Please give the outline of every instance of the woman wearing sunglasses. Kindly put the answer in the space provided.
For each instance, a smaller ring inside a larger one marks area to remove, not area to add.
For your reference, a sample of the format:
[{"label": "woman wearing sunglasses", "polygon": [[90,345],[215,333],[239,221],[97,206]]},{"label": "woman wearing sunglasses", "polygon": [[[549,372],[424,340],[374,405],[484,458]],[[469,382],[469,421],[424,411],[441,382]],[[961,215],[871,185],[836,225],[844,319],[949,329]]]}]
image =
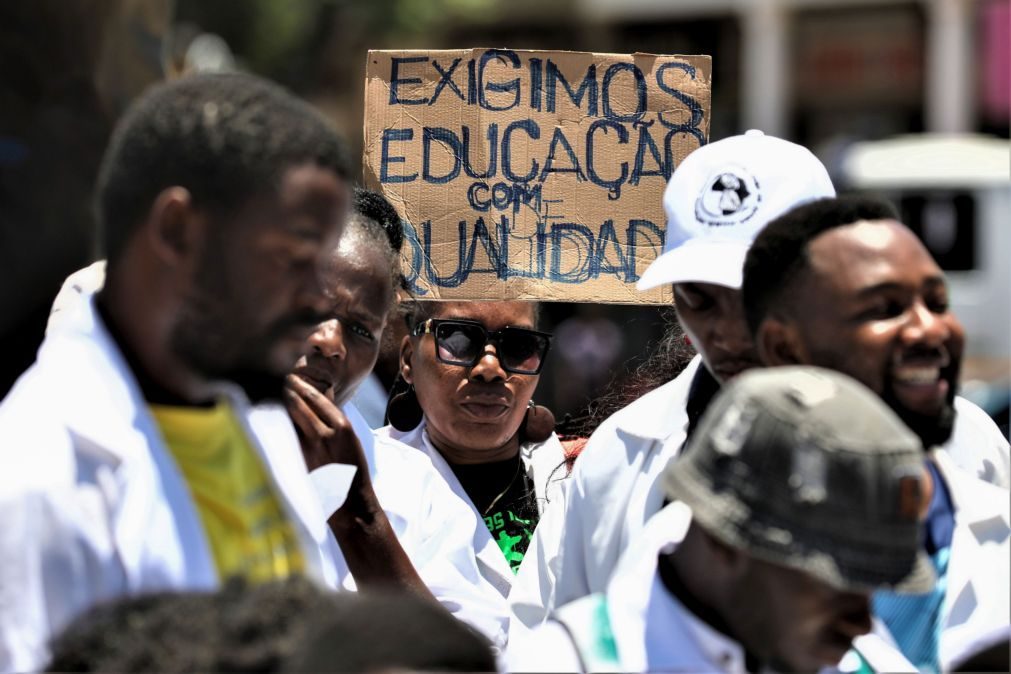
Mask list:
[{"label": "woman wearing sunglasses", "polygon": [[554,418],[545,408],[533,406],[531,400],[550,345],[550,335],[536,330],[537,305],[524,302],[417,302],[411,321],[411,333],[401,344],[401,377],[411,388],[391,400],[388,413],[391,426],[379,431],[425,452],[453,490],[485,523],[475,532],[474,547],[482,574],[506,597],[544,506],[555,497],[559,481],[566,476],[563,449],[553,432]]}]

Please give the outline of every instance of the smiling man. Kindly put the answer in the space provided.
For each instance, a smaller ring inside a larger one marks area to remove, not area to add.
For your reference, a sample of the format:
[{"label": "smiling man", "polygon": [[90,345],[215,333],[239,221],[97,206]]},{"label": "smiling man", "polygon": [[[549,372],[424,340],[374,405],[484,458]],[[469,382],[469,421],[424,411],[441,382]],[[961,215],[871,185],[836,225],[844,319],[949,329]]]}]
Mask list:
[{"label": "smiling man", "polygon": [[918,238],[900,222],[890,204],[870,198],[825,199],[796,209],[770,224],[757,238],[748,255],[742,291],[747,318],[764,364],[810,363],[846,372],[877,392],[919,436],[927,449],[940,445],[955,464],[983,480],[1008,487],[1008,444],[988,417],[972,403],[956,396],[965,340],[964,328],[949,308],[948,290],[944,275]]},{"label": "smiling man", "polygon": [[914,600],[881,593],[875,599],[875,612],[882,617],[908,659],[922,669],[947,668],[973,636],[1009,622],[1009,508],[1007,491],[979,478],[1007,485],[1008,444],[985,413],[956,395],[965,338],[963,327],[950,310],[945,276],[917,237],[901,223],[891,205],[874,199],[850,198],[820,200],[796,209],[769,224],[756,239],[746,259],[743,293],[748,318],[761,359],[768,365],[813,364],[846,373],[869,387],[915,432],[927,450],[932,499],[924,528],[924,545],[942,581],[933,591]]}]

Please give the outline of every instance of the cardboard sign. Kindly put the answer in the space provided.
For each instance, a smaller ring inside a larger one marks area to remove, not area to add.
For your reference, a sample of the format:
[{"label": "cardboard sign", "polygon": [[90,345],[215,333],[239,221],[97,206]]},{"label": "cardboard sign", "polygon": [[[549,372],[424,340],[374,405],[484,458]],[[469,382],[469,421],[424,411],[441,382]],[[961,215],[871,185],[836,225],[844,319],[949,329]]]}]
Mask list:
[{"label": "cardboard sign", "polygon": [[640,294],[634,284],[663,248],[665,222],[661,196],[671,172],[688,153],[707,142],[710,122],[710,58],[706,56],[662,56],[476,49],[441,51],[370,51],[366,75],[364,179],[371,188],[382,190],[409,224],[404,249],[404,272],[419,299],[470,300],[515,299],[620,303],[671,303],[669,287]]}]

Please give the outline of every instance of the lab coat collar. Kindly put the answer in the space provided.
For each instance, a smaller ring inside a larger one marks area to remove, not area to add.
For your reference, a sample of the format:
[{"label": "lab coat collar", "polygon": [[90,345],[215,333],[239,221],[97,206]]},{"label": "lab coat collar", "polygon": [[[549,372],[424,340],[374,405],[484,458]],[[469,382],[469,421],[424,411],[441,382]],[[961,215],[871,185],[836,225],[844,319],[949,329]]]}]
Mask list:
[{"label": "lab coat collar", "polygon": [[546,506],[556,499],[561,482],[568,477],[568,471],[564,449],[556,436],[553,432],[548,439],[540,443],[525,443],[520,446],[520,454],[526,470],[534,486],[539,512],[543,513]]},{"label": "lab coat collar", "polygon": [[[500,549],[482,520],[477,527],[474,541],[477,560],[487,571],[486,577],[504,597],[508,595],[515,576]],[[479,520],[483,518],[483,514],[478,512],[449,464],[432,443],[426,430],[424,420],[418,427],[403,437],[398,439],[406,444],[420,448],[429,456],[434,466],[446,481],[453,492],[473,509]]]},{"label": "lab coat collar", "polygon": [[[674,501],[652,517],[619,562],[606,591],[607,604],[616,645],[623,667],[629,671],[646,671],[655,666],[674,666],[683,671],[718,671],[744,674],[746,670],[744,649],[740,644],[710,626],[690,612],[668,591],[659,579],[657,565],[659,555],[671,552],[683,540],[691,521],[691,512],[687,505]],[[669,638],[650,640],[651,626],[654,631],[659,627]]]},{"label": "lab coat collar", "polygon": [[1009,523],[1005,514],[996,512],[989,506],[989,502],[975,497],[983,482],[957,465],[944,449],[935,449],[930,452],[930,457],[938,468],[942,478],[946,483],[955,513],[956,522],[962,523],[971,528],[980,542],[986,539],[987,534],[1004,531],[1006,538],[1009,527]]},{"label": "lab coat collar", "polygon": [[[184,553],[207,584],[213,586],[217,577],[206,536],[184,480],[164,442],[138,384],[121,351],[99,316],[93,295],[66,309],[70,313],[61,329],[47,337],[38,354],[39,364],[65,382],[54,395],[76,444],[115,465],[128,464],[133,467],[130,481],[126,483],[123,509],[115,534],[127,571],[139,569],[146,540],[145,524],[149,513],[133,509],[151,501],[143,494],[152,480],[160,480],[171,502],[178,504],[179,528],[189,542]],[[327,537],[326,520],[308,482],[297,436],[284,408],[276,403],[253,409],[241,388],[224,381],[214,385],[218,394],[230,404],[264,466],[278,498],[299,534],[311,573],[320,580],[324,577],[319,549]],[[142,470],[153,461],[157,470]]]},{"label": "lab coat collar", "polygon": [[[565,461],[564,450],[556,435],[552,434],[544,443],[529,443],[521,445],[520,452],[524,467],[534,484],[538,506],[540,510],[558,494],[559,482],[568,476],[564,466],[559,468]],[[454,494],[471,507],[479,521],[483,516],[476,509],[451,467],[439,451],[433,445],[427,432],[426,424],[423,420],[415,429],[405,432],[387,426],[377,432],[426,453],[435,468],[447,483]],[[474,541],[476,557],[483,570],[482,574],[503,596],[507,596],[516,577],[497,544],[482,521],[476,529]]]},{"label": "lab coat collar", "polygon": [[[1006,490],[984,482],[958,467],[944,450],[933,450],[930,455],[947,485],[954,509],[955,525],[948,571],[945,604],[946,609],[945,630],[967,621],[979,608],[983,592],[1007,592],[1006,576],[1001,584],[1000,579],[985,573],[980,576],[980,569],[989,566],[988,555],[1006,551],[1011,531],[1009,524],[1009,504]],[[950,648],[946,631],[942,636],[942,660],[947,661],[946,654]]]},{"label": "lab coat collar", "polygon": [[[688,420],[685,405],[692,382],[699,367],[703,367],[701,357],[697,354],[676,378],[644,395],[625,409],[635,408],[635,424],[627,424],[618,429],[623,434],[648,440],[663,441],[680,430],[685,428]],[[627,412],[622,418],[629,418]]]},{"label": "lab coat collar", "polygon": [[212,588],[218,581],[206,536],[184,480],[163,443],[159,429],[121,352],[98,315],[92,295],[64,310],[69,312],[59,330],[51,332],[39,350],[37,364],[48,380],[60,383],[52,387],[54,410],[58,410],[79,452],[91,460],[108,466],[120,477],[118,505],[113,534],[129,585],[134,589],[141,584],[148,525],[153,515],[154,502],[149,497],[159,482],[175,513],[176,527],[184,544],[183,553],[192,583]]},{"label": "lab coat collar", "polygon": [[[239,419],[243,422],[252,445],[266,468],[268,476],[274,484],[274,491],[294,524],[299,525],[308,534],[309,540],[303,541],[305,549],[312,550],[323,544],[328,534],[327,516],[323,512],[321,504],[314,490],[309,488],[308,474],[297,435],[285,408],[279,402],[248,408],[244,394],[238,390],[232,390],[228,398],[233,405]],[[312,555],[314,562],[318,555]]]}]

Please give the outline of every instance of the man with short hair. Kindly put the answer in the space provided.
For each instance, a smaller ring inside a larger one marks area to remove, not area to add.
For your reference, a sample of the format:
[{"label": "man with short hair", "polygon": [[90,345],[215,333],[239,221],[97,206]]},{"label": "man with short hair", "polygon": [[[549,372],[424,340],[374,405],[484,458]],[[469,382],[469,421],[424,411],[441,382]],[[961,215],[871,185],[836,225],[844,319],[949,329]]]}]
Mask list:
[{"label": "man with short hair", "polygon": [[741,269],[748,246],[758,231],[769,221],[799,203],[835,194],[826,169],[810,151],[796,144],[753,131],[705,145],[688,155],[671,176],[663,200],[668,225],[664,253],[648,267],[639,283],[640,290],[672,283],[679,321],[699,353],[677,377],[613,414],[593,433],[561,496],[544,512],[510,596],[514,614],[510,627],[510,642],[521,648],[525,629],[543,621],[553,608],[604,588],[619,557],[629,541],[662,506],[664,496],[658,477],[669,460],[677,454],[721,383],[758,364],[740,302]]},{"label": "man with short hair", "polygon": [[[604,592],[590,595],[560,608],[549,622],[534,632],[528,646],[540,656],[532,667],[557,671],[694,671],[739,673],[762,670],[811,672],[839,663],[857,637],[871,630],[870,593],[881,586],[921,591],[934,585],[930,563],[918,549],[918,518],[924,507],[922,451],[919,441],[873,393],[847,376],[818,368],[796,367],[749,371],[729,383],[714,400],[682,455],[667,465],[661,480],[669,502],[630,542]],[[524,671],[528,662],[516,652],[512,670]]]},{"label": "man with short hair", "polygon": [[350,200],[349,167],[344,144],[319,114],[278,87],[248,75],[191,76],[150,90],[135,103],[118,124],[104,158],[96,194],[102,245],[108,261],[103,291],[70,307],[40,348],[36,364],[23,375],[0,408],[0,610],[0,670],[30,670],[45,664],[48,638],[90,605],[119,596],[166,589],[207,589],[234,575],[256,582],[298,574],[335,585],[335,544],[311,487],[297,441],[281,406],[254,410],[249,403],[279,399],[285,378],[317,324],[326,318],[330,303],[319,283],[318,268],[345,226]]},{"label": "man with short hair", "polygon": [[755,241],[747,257],[743,290],[746,310],[760,356],[766,365],[816,365],[846,373],[869,387],[916,433],[927,450],[931,503],[924,528],[924,544],[942,580],[932,592],[916,598],[876,595],[874,607],[908,659],[920,669],[947,670],[977,633],[1008,624],[1011,607],[1009,596],[1011,519],[1007,491],[976,476],[1006,485],[1008,445],[990,419],[972,404],[955,396],[965,336],[960,322],[950,311],[945,277],[917,236],[899,221],[892,206],[876,199],[850,197],[817,201],[791,211],[767,226]]},{"label": "man with short hair", "polygon": [[[296,438],[283,428],[294,423],[305,461],[325,514],[333,512],[328,523],[340,548],[336,555],[337,575],[344,589],[398,589],[438,601],[452,616],[481,630],[499,647],[505,643],[509,615],[508,604],[498,591],[480,576],[471,541],[478,522],[449,489],[426,457],[392,439],[378,439],[351,402],[336,407],[335,390],[347,391],[356,376],[346,369],[371,348],[367,340],[345,341],[346,336],[363,326],[356,323],[334,330],[332,325],[343,322],[335,306],[330,316],[307,340],[310,371],[317,377],[333,377],[332,388],[325,396],[314,387],[298,386],[298,396],[287,395],[288,416],[256,414],[258,418],[273,418],[279,427],[272,431],[259,426],[258,433],[275,441],[267,451],[285,452],[277,443]],[[379,245],[386,275],[392,273],[387,257],[397,254],[386,246],[402,234],[395,210],[383,216],[375,198],[360,199],[365,192],[355,188],[354,215],[348,223],[338,249],[330,252],[324,271],[325,293],[334,298],[355,295],[361,288],[342,285],[363,271],[353,264],[345,270],[347,246]],[[74,307],[102,290],[106,268],[104,259],[69,276],[54,302],[46,334],[57,334]],[[295,374],[307,365],[305,356],[296,363]],[[320,364],[320,356],[334,359],[331,365]],[[298,385],[290,373],[287,385]],[[365,302],[367,293],[357,298]]]}]

